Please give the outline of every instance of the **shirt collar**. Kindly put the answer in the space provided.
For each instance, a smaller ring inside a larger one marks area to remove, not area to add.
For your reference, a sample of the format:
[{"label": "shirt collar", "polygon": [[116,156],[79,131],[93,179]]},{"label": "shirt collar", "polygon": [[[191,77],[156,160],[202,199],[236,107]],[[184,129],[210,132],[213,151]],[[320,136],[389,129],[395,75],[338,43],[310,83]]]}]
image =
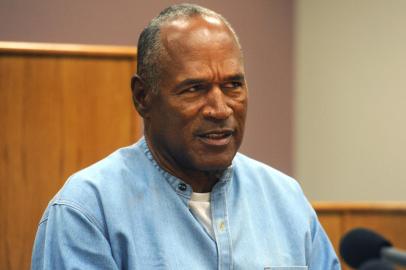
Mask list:
[{"label": "shirt collar", "polygon": [[[180,195],[189,199],[190,199],[193,191],[191,186],[182,180],[175,176],[174,176],[162,168],[157,162],[153,156],[151,152],[144,136],[140,140],[140,145],[148,159],[150,160],[153,165],[164,177],[176,192]],[[213,189],[218,186],[226,184],[232,179],[233,165],[231,165],[223,171],[220,177],[219,181],[213,188]]]}]

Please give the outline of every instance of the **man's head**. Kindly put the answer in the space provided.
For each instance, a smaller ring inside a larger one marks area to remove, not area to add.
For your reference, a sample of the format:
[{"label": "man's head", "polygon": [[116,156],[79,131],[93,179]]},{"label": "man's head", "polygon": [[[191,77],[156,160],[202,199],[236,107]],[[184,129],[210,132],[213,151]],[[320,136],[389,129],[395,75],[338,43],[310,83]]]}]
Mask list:
[{"label": "man's head", "polygon": [[[233,31],[221,16],[209,10],[193,5],[176,5],[165,10],[151,22],[153,30],[144,30],[140,37],[138,52],[139,53],[138,74],[132,79],[133,97],[137,109],[144,119],[145,136],[153,154],[162,167],[183,179],[202,174],[221,171],[229,166],[241,143],[244,129],[247,103],[247,89],[244,74],[243,61],[239,43]],[[150,47],[146,47],[145,40],[156,40],[148,43]]]},{"label": "man's head", "polygon": [[160,35],[161,27],[170,21],[179,18],[190,18],[196,16],[204,16],[208,18],[212,17],[220,20],[231,30],[240,48],[238,38],[230,24],[222,15],[201,6],[190,4],[180,4],[178,5],[173,5],[163,10],[159,15],[152,19],[146,28],[142,32],[139,37],[137,51],[137,72],[140,77],[143,78],[145,85],[153,91],[157,91],[160,75],[160,57],[164,55],[165,51],[162,45]]}]

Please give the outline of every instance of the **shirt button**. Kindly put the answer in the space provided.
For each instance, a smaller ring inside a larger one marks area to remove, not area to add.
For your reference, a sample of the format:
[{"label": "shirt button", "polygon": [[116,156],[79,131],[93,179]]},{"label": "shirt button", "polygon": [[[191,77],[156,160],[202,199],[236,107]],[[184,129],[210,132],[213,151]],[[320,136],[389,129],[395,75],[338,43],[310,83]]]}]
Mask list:
[{"label": "shirt button", "polygon": [[187,188],[186,184],[182,183],[179,183],[178,185],[178,189],[181,191],[185,191]]},{"label": "shirt button", "polygon": [[225,225],[224,221],[221,221],[219,225],[219,227],[220,231],[224,231],[225,227]]}]

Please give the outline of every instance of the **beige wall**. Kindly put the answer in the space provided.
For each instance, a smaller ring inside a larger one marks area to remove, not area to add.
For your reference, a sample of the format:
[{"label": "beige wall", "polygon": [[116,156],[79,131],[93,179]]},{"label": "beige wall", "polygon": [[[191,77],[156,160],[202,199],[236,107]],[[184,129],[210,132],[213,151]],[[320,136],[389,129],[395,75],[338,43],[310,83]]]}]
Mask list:
[{"label": "beige wall", "polygon": [[[290,174],[292,169],[292,76],[293,0],[229,0],[225,1],[211,0],[187,1],[194,2],[222,13],[232,24],[240,37],[245,56],[247,77],[250,90],[248,120],[245,139],[241,150],[248,155],[272,165]],[[0,0],[0,41],[20,41],[119,45],[136,45],[138,35],[152,17],[165,7],[172,3],[185,1],[149,0],[131,0],[113,1],[105,0],[61,1],[47,0],[37,1],[15,0]]]},{"label": "beige wall", "polygon": [[295,84],[295,162],[294,173],[300,180],[306,192],[311,199],[324,200],[406,200],[406,27],[406,1],[400,0],[339,0],[334,1],[316,0],[297,1],[295,25],[296,29],[295,44],[296,77]]}]

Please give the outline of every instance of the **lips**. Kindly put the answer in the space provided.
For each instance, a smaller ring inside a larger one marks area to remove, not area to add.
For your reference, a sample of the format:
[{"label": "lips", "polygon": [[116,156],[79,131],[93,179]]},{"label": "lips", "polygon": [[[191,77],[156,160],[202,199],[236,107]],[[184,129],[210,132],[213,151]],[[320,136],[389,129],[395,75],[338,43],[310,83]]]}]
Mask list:
[{"label": "lips", "polygon": [[216,130],[212,130],[199,133],[197,136],[202,142],[208,145],[215,146],[223,146],[229,144],[231,140],[234,133],[235,132],[231,129],[220,129]]}]

